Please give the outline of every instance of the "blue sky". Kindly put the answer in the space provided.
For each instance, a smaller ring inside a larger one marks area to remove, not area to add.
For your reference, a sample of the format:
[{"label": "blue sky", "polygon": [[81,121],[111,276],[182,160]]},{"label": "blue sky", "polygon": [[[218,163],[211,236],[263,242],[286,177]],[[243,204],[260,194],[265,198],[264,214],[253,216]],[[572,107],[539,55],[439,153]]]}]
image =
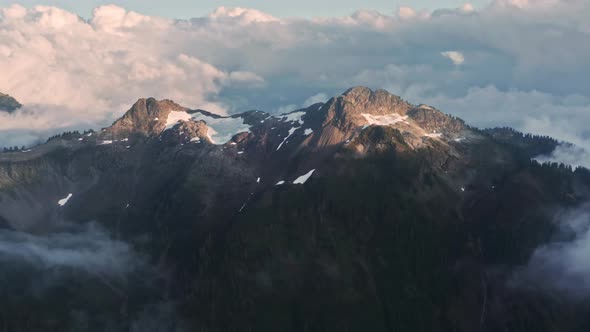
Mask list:
[{"label": "blue sky", "polygon": [[[40,4],[56,6],[77,13],[83,17],[90,17],[92,9],[103,4],[115,4],[148,15],[156,15],[175,18],[187,18],[201,16],[210,12],[219,6],[244,7],[254,8],[280,17],[301,16],[309,17],[314,16],[332,16],[347,15],[361,8],[377,10],[386,13],[390,13],[400,6],[410,6],[414,8],[425,8],[429,9],[442,8],[456,8],[469,1],[459,0],[415,0],[411,1],[387,0],[366,0],[362,1],[354,0],[300,0],[296,1],[290,0],[228,0],[224,1],[212,0],[169,0],[165,1],[159,0],[127,0],[121,1],[87,0],[22,0],[18,1],[8,0],[0,0],[0,7],[16,3],[29,7]],[[471,3],[477,8],[488,4],[489,0],[472,0]]]}]

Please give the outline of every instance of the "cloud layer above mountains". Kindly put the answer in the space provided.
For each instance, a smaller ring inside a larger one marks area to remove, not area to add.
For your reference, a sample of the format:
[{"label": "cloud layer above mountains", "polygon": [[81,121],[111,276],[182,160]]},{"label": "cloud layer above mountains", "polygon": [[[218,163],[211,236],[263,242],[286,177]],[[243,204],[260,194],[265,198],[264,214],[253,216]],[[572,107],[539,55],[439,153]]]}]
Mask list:
[{"label": "cloud layer above mountains", "polygon": [[584,0],[497,0],[478,11],[468,4],[458,8],[429,11],[403,7],[388,13],[360,10],[349,16],[308,19],[298,18],[280,19],[253,9],[220,7],[208,16],[183,21],[146,16],[115,6],[99,6],[88,20],[58,8],[40,6],[28,9],[15,5],[0,9],[0,91],[13,95],[27,107],[13,115],[0,114],[0,146],[35,142],[37,138],[68,129],[105,126],[123,113],[137,98],[149,96],[172,99],[188,107],[199,107],[218,112],[234,112],[255,108],[273,112],[302,106],[321,97],[335,95],[354,85],[384,88],[413,102],[430,104],[480,126],[510,125],[520,129],[585,142],[590,135],[584,125],[590,119],[590,87],[586,82],[590,71],[590,24],[587,19],[590,3]]}]

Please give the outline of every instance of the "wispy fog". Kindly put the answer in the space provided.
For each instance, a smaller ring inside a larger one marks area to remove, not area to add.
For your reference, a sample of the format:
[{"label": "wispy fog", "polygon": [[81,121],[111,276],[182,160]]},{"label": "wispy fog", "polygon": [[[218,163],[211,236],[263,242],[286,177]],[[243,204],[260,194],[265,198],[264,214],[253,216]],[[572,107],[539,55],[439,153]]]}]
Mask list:
[{"label": "wispy fog", "polygon": [[575,145],[569,144],[561,144],[549,155],[544,156],[540,156],[534,159],[542,163],[545,162],[558,162],[570,165],[575,168],[580,167],[590,168],[590,153],[585,149],[581,147]]},{"label": "wispy fog", "polygon": [[563,212],[558,215],[556,220],[559,224],[559,232],[555,241],[540,247],[535,251],[527,266],[519,270],[514,276],[513,281],[515,285],[550,290],[555,290],[574,297],[585,297],[590,295],[590,203],[580,208]]},{"label": "wispy fog", "polygon": [[10,230],[0,230],[0,261],[26,263],[30,264],[37,269],[71,268],[113,277],[123,276],[143,264],[143,259],[135,253],[129,245],[124,242],[113,239],[105,230],[94,224],[88,224],[82,226],[59,232],[41,235],[36,235]]}]

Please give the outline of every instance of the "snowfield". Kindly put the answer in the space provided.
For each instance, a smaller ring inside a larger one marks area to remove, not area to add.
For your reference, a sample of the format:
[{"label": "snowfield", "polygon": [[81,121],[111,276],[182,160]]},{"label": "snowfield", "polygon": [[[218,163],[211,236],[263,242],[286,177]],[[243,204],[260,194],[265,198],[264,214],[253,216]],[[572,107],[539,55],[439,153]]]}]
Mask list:
[{"label": "snowfield", "polygon": [[302,125],[304,123],[302,119],[302,117],[307,113],[303,112],[294,112],[292,113],[279,115],[281,116],[278,116],[283,118],[282,121],[287,122],[298,122]]},{"label": "snowfield", "polygon": [[207,134],[212,143],[217,144],[223,144],[229,141],[236,134],[244,132],[250,132],[250,128],[251,126],[244,123],[242,118],[238,117],[234,118],[230,117],[226,117],[216,118],[205,115],[199,112],[193,114],[183,111],[171,111],[166,122],[166,130],[170,129],[180,122],[183,121],[205,121],[209,129]]},{"label": "snowfield", "polygon": [[394,125],[400,122],[407,123],[408,116],[402,116],[398,114],[378,115],[374,115],[366,113],[360,114],[365,118],[369,125],[388,126]]},{"label": "snowfield", "polygon": [[169,129],[181,121],[188,121],[191,119],[191,115],[189,113],[182,111],[172,111],[168,116],[166,123],[166,129]]}]

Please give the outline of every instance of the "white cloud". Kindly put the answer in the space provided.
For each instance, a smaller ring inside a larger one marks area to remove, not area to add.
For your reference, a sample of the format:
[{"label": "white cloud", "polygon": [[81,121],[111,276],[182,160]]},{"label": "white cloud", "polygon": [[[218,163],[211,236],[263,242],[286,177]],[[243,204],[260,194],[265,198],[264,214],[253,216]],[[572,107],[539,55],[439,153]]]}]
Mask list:
[{"label": "white cloud", "polygon": [[399,13],[397,13],[400,18],[408,19],[416,17],[417,13],[416,12],[413,8],[402,6],[403,7],[399,7],[398,12]]},{"label": "white cloud", "polygon": [[306,99],[302,106],[303,107],[305,108],[317,103],[326,102],[329,98],[329,96],[324,93],[318,93]]},{"label": "white cloud", "polygon": [[258,83],[260,83],[260,84],[264,83],[264,78],[252,72],[242,71],[234,71],[229,74],[229,77],[232,82]]},{"label": "white cloud", "polygon": [[171,23],[164,19],[155,18],[142,15],[132,11],[128,11],[123,8],[113,5],[104,5],[94,9],[91,24],[95,29],[115,33],[123,29],[128,29],[136,27],[144,23],[151,24],[157,24],[165,26]]},{"label": "white cloud", "polygon": [[498,7],[511,8],[509,7],[522,9],[531,8],[546,8],[562,4],[567,6],[568,0],[496,0],[492,2],[492,6]]},{"label": "white cloud", "polygon": [[236,7],[234,8],[222,7],[217,8],[214,12],[209,15],[209,18],[216,20],[219,20],[228,18],[237,20],[241,23],[245,24],[262,23],[275,22],[279,22],[279,19],[271,15],[254,9]]},{"label": "white cloud", "polygon": [[466,13],[470,13],[475,11],[475,9],[471,3],[465,3],[460,9],[461,11]]},{"label": "white cloud", "polygon": [[[27,107],[13,115],[0,114],[0,145],[17,144],[66,129],[106,126],[140,97],[170,98],[184,105],[231,113],[248,109],[277,110],[285,105],[308,105],[310,96],[321,94],[314,101],[340,93],[351,86],[360,85],[386,89],[416,103],[428,103],[448,112],[463,116],[474,125],[510,125],[549,133],[553,127],[539,125],[544,118],[560,127],[581,128],[590,105],[590,91],[586,83],[590,70],[590,30],[585,13],[590,9],[590,3],[584,0],[539,0],[519,1],[497,0],[490,6],[476,10],[468,4],[459,8],[439,9],[432,12],[405,7],[390,15],[361,9],[349,16],[308,19],[280,19],[253,9],[220,7],[209,15],[188,20],[172,20],[144,15],[110,5],[97,8],[89,21],[54,7],[25,8],[15,5],[0,10],[0,91],[13,95]],[[581,129],[566,137],[581,140],[588,134]]]},{"label": "white cloud", "polygon": [[461,65],[465,60],[464,56],[461,52],[453,51],[444,51],[446,52],[441,52],[441,55],[448,58],[456,65]]}]

